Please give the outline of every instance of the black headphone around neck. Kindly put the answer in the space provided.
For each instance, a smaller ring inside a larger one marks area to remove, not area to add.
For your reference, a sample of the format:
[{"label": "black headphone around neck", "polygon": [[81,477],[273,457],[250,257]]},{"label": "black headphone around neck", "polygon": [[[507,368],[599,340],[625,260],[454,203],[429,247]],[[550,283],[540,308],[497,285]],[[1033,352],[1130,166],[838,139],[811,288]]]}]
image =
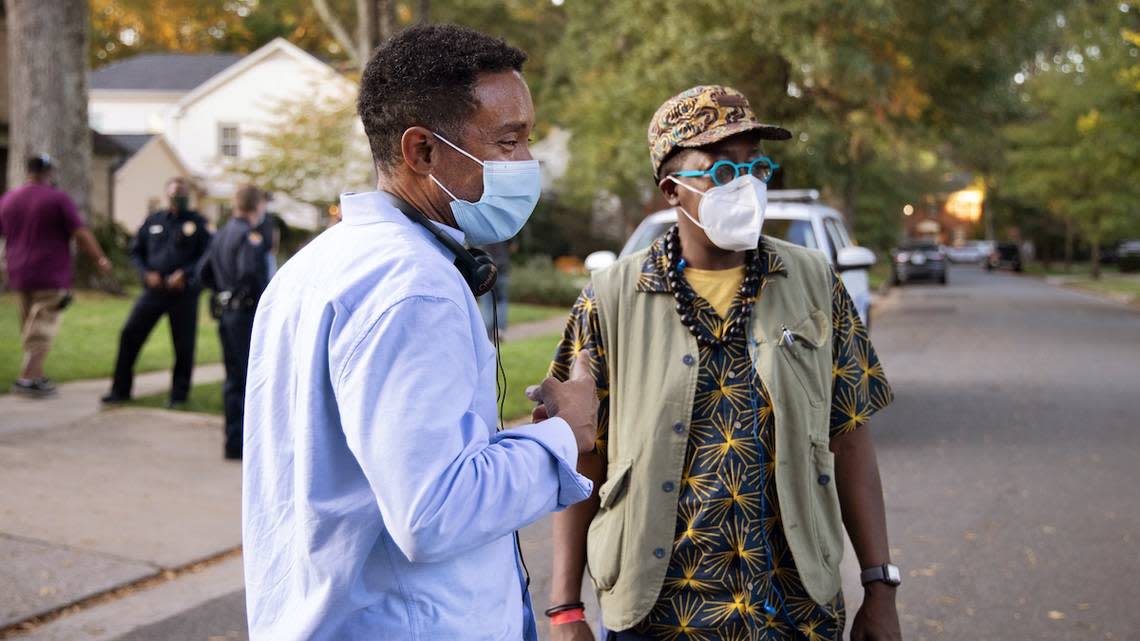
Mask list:
[{"label": "black headphone around neck", "polygon": [[389,192],[382,191],[378,192],[392,205],[412,221],[423,227],[452,252],[455,257],[454,264],[476,298],[482,296],[493,289],[497,279],[498,269],[490,255],[485,251],[475,248],[466,248],[440,229],[421,212],[401,198]]}]

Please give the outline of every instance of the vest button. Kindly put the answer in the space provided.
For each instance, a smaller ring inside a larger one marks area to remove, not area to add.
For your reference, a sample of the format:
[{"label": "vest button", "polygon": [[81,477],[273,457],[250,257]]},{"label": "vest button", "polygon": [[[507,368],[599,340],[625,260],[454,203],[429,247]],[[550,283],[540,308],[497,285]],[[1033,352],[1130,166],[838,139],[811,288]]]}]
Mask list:
[{"label": "vest button", "polygon": [[673,425],[673,431],[678,434],[682,434],[685,430],[683,422],[678,422]]},{"label": "vest button", "polygon": [[663,491],[669,493],[673,492],[675,487],[673,482],[669,481],[663,483],[662,487]]},{"label": "vest button", "polygon": [[818,484],[826,486],[830,481],[830,477],[825,474],[821,474],[818,478]]},{"label": "vest button", "polygon": [[665,557],[666,551],[662,548],[657,548],[653,551],[653,555],[658,559],[661,559]]},{"label": "vest button", "polygon": [[682,359],[683,364],[687,366],[691,366],[694,364],[695,360],[691,354],[685,354]]}]

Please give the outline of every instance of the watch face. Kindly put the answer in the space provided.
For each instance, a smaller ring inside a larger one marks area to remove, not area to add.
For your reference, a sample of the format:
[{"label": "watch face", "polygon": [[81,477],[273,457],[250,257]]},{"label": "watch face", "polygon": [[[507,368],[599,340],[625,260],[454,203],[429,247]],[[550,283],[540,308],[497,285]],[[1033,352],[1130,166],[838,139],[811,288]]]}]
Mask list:
[{"label": "watch face", "polygon": [[893,585],[897,585],[901,583],[901,575],[898,567],[890,564],[885,565],[886,573],[886,583]]}]

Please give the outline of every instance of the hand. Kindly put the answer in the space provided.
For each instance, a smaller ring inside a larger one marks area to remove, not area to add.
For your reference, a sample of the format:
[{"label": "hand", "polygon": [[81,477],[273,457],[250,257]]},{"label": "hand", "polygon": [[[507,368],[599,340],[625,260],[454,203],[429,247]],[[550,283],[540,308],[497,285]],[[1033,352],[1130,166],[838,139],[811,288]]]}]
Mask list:
[{"label": "hand", "polygon": [[595,641],[595,637],[590,629],[589,625],[583,621],[558,625],[554,625],[550,626],[551,636],[552,641]]},{"label": "hand", "polygon": [[879,582],[867,584],[863,603],[852,622],[850,641],[901,641],[901,634],[895,599],[896,588]]},{"label": "hand", "polygon": [[157,289],[162,287],[163,280],[160,274],[154,271],[149,271],[145,273],[144,280],[146,287],[150,289]]},{"label": "hand", "polygon": [[96,266],[100,273],[104,275],[108,275],[112,273],[112,262],[105,256],[101,256],[96,262]]},{"label": "hand", "polygon": [[184,289],[186,282],[185,275],[182,270],[177,270],[169,275],[166,280],[167,287],[173,290],[178,291]]},{"label": "hand", "polygon": [[563,383],[549,376],[540,386],[533,386],[527,389],[527,398],[540,404],[535,410],[534,416],[557,417],[566,421],[573,431],[580,453],[591,452],[594,448],[597,435],[597,416],[599,404],[595,382],[590,372],[589,364],[591,357],[589,350],[582,350],[575,359],[571,367],[569,380]]}]

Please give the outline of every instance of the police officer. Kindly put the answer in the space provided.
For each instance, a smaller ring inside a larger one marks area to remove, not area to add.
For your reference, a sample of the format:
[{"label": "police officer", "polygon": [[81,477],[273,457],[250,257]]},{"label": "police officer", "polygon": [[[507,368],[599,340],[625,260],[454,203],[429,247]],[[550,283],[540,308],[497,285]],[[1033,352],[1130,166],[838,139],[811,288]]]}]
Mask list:
[{"label": "police officer", "polygon": [[234,195],[234,215],[217,234],[200,268],[200,281],[216,292],[211,303],[211,310],[218,323],[226,374],[223,390],[225,418],[225,459],[241,459],[243,436],[242,424],[247,371],[255,311],[259,298],[269,283],[269,264],[267,260],[271,239],[264,236],[261,226],[265,218],[266,201],[263,194],[256,186],[247,184],[239,188]]},{"label": "police officer", "polygon": [[154,326],[165,314],[169,317],[175,355],[171,392],[167,407],[173,407],[185,403],[188,397],[194,360],[200,288],[196,277],[197,265],[209,246],[210,236],[205,218],[189,208],[190,184],[184,177],[173,177],[165,185],[170,207],[153,214],[146,219],[129,245],[130,258],[142,276],[144,287],[122,330],[111,391],[102,400],[110,405],[130,400],[133,383],[133,369],[139,353]]}]

